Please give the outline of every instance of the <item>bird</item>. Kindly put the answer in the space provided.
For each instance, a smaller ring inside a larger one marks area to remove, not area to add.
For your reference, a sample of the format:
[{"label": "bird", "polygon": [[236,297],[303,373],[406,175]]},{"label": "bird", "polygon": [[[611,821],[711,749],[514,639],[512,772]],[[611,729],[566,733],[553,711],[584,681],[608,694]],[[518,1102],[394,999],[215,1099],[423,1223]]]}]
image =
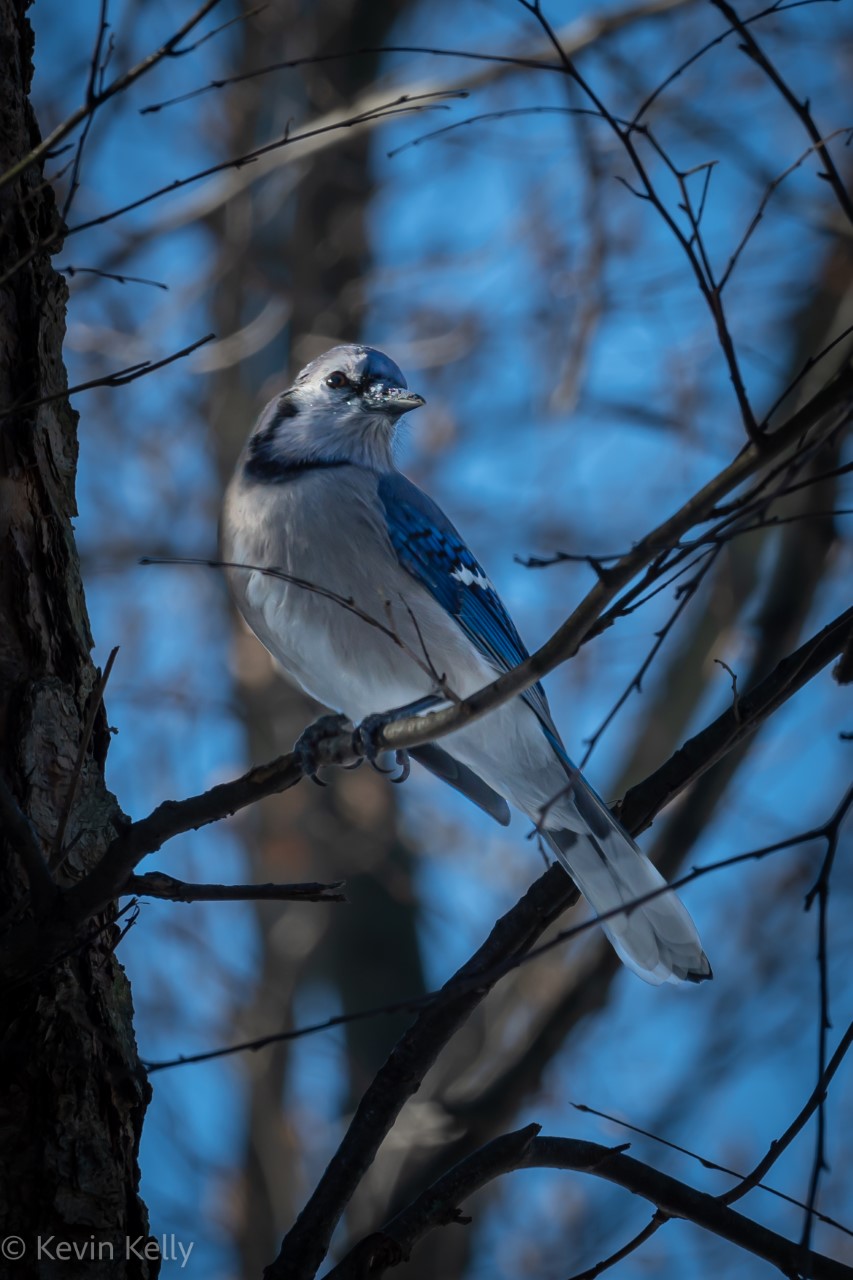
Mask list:
[{"label": "bird", "polygon": [[[290,387],[266,404],[250,434],[225,493],[220,526],[221,556],[234,600],[246,623],[286,673],[335,717],[334,723],[359,727],[368,745],[380,727],[401,714],[416,714],[469,696],[529,657],[523,641],[486,572],[442,509],[395,466],[394,448],[401,418],[425,404],[390,357],[370,345],[336,345],[303,368]],[[512,804],[532,821],[594,911],[623,964],[649,983],[701,981],[713,975],[693,922],[681,901],[569,758],[551,714],[543,688],[539,682],[481,718],[409,752],[417,763],[455,788],[504,826]],[[310,726],[295,745],[311,773],[313,736]],[[656,895],[627,911],[618,910],[649,894]],[[328,717],[318,722],[320,734],[328,727]]]}]

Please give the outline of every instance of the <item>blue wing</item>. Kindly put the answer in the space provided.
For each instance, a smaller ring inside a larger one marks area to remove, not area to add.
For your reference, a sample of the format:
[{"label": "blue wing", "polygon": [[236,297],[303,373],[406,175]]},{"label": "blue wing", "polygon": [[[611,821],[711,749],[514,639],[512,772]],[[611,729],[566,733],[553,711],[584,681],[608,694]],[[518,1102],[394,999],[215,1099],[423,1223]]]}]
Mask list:
[{"label": "blue wing", "polygon": [[[456,529],[437,505],[399,472],[382,474],[378,482],[378,495],[385,511],[389,537],[402,567],[425,588],[457,623],[481,654],[502,673],[514,667],[530,656],[494,587]],[[541,684],[536,683],[521,695],[537,716],[559,754],[564,754]]]}]

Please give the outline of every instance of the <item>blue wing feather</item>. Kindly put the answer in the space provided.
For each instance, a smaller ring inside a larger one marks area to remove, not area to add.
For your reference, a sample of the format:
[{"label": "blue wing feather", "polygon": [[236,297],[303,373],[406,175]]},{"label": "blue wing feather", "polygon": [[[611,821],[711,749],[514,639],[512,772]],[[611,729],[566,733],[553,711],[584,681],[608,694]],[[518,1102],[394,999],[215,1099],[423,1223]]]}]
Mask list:
[{"label": "blue wing feather", "polygon": [[[437,505],[400,473],[386,473],[379,478],[378,495],[385,511],[389,537],[402,567],[423,586],[457,623],[481,654],[501,673],[514,667],[530,656],[499,596],[459,533]],[[541,683],[529,687],[522,696],[540,720],[549,737],[559,742]]]}]

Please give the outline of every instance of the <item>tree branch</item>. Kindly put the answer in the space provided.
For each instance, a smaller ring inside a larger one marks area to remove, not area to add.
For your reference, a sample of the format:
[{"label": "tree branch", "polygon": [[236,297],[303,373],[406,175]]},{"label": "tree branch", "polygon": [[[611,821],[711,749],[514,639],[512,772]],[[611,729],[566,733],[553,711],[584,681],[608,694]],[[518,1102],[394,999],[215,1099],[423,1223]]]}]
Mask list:
[{"label": "tree branch", "polygon": [[769,717],[777,709],[844,650],[853,633],[853,607],[840,615],[781,662],[765,679],[738,698],[737,707],[733,705],[703,730],[685,743],[662,766],[636,786],[630,789],[617,809],[622,822],[635,836],[646,829],[664,806]]},{"label": "tree branch", "polygon": [[660,1213],[688,1221],[775,1265],[786,1275],[810,1276],[813,1280],[853,1280],[853,1268],[806,1249],[725,1206],[720,1201],[625,1154],[625,1147],[609,1148],[596,1143],[567,1138],[539,1137],[539,1125],[533,1124],[516,1132],[500,1137],[473,1153],[436,1181],[380,1231],[367,1238],[330,1272],[328,1280],[361,1280],[382,1275],[386,1270],[408,1259],[415,1244],[433,1228],[462,1220],[458,1205],[483,1186],[512,1171],[525,1168],[552,1168],[589,1174],[615,1184],[653,1203]]},{"label": "tree branch", "polygon": [[121,894],[138,895],[176,902],[188,903],[199,901],[256,901],[347,902],[344,894],[336,892],[345,882],[339,881],[328,884],[314,882],[301,884],[244,884],[240,885],[184,882],[162,872],[151,872],[141,875],[131,875]]},{"label": "tree branch", "polygon": [[853,223],[853,201],[829,153],[825,139],[814,121],[807,102],[800,102],[786,81],[763,51],[750,31],[732,6],[725,0],[712,0],[713,4],[724,16],[743,41],[742,49],[764,72],[802,123],[824,165],[825,172],[822,176],[829,182],[841,208],[849,220]]}]

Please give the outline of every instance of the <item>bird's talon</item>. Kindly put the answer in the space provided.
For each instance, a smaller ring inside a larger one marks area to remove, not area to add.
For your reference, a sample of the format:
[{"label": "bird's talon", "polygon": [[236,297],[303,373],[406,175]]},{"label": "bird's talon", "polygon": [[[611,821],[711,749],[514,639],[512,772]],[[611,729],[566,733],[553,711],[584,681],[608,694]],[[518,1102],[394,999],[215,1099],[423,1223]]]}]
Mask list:
[{"label": "bird's talon", "polygon": [[316,777],[317,769],[326,763],[321,756],[322,748],[328,738],[351,728],[351,723],[345,715],[325,715],[305,728],[294,745],[293,752],[301,766],[303,775],[309,777],[320,786],[327,785]]},{"label": "bird's talon", "polygon": [[411,766],[409,754],[405,749],[396,750],[396,763],[401,772],[398,776],[390,780],[396,785],[404,783],[408,778],[411,772]]},{"label": "bird's talon", "polygon": [[[370,763],[376,767],[375,763],[377,758],[386,748],[379,743],[377,739],[388,722],[388,717],[380,714],[374,714],[364,718],[355,729],[353,736],[353,743],[356,750]],[[377,767],[378,772],[384,773],[389,771]]]}]

